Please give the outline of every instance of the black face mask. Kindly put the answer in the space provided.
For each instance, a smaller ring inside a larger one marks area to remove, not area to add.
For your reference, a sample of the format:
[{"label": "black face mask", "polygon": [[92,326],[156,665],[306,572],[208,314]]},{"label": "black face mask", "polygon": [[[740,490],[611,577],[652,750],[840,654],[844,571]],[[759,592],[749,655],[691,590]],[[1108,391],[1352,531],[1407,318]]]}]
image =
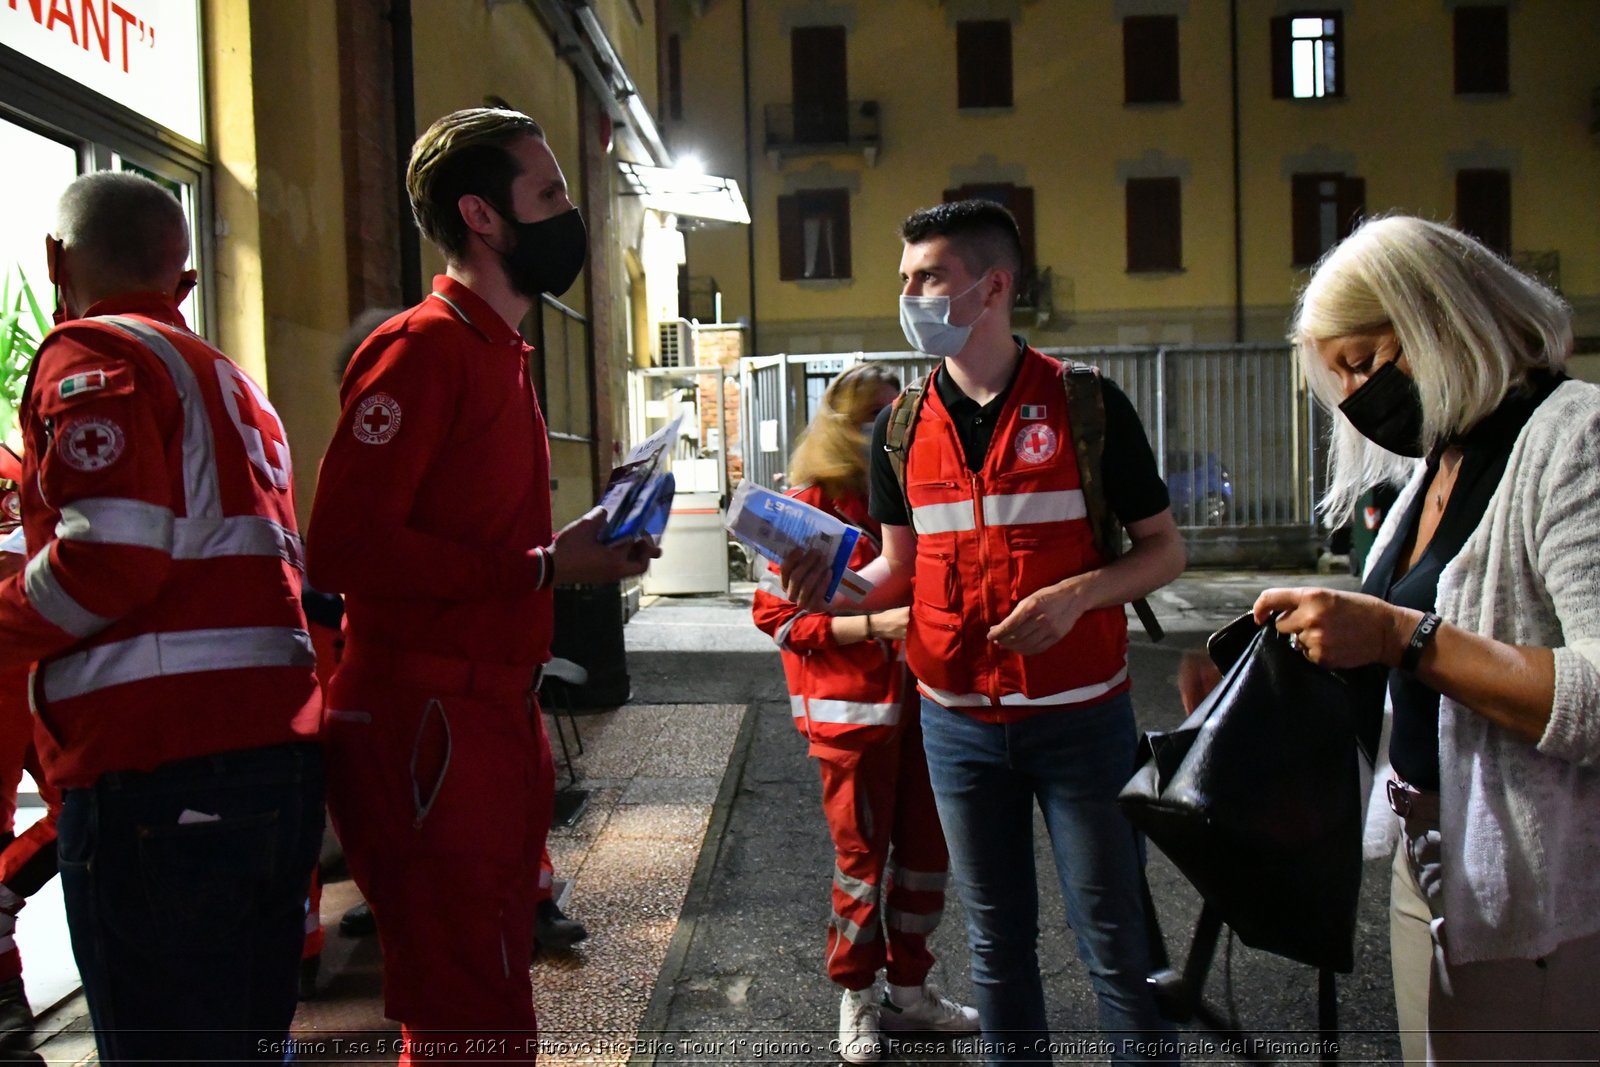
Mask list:
[{"label": "black face mask", "polygon": [[511,285],[521,294],[534,299],[543,293],[559,296],[568,290],[585,264],[587,251],[587,231],[580,212],[574,208],[566,212],[537,222],[518,222],[509,210],[497,209],[510,226],[516,237],[511,251],[501,254]]},{"label": "black face mask", "polygon": [[1390,361],[1377,370],[1339,405],[1340,410],[1358,432],[1379,446],[1398,455],[1419,458],[1423,455],[1422,439],[1423,411],[1419,392],[1413,379],[1399,369],[1396,362]]}]

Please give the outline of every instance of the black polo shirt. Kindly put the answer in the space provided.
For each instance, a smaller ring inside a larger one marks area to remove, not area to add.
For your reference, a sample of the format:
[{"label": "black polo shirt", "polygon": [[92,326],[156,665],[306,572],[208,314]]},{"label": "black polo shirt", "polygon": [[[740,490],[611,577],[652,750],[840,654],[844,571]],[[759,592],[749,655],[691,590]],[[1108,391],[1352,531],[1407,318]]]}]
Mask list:
[{"label": "black polo shirt", "polygon": [[[1110,507],[1124,526],[1156,515],[1170,507],[1170,498],[1138,414],[1124,392],[1106,377],[1101,378],[1107,423],[1101,477]],[[1021,364],[1020,358],[1004,390],[984,406],[966,396],[941,366],[934,376],[935,389],[951,418],[970,470],[981,471],[993,436]],[[902,489],[884,449],[890,408],[880,413],[873,430],[870,454],[870,515],[882,524],[910,526]],[[1018,338],[1019,354],[1024,343]]]}]

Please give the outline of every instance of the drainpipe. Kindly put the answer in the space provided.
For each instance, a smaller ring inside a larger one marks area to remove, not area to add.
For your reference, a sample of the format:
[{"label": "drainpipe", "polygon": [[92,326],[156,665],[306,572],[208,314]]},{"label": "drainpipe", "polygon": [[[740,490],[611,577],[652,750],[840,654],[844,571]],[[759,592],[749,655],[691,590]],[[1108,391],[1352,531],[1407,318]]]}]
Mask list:
[{"label": "drainpipe", "polygon": [[420,302],[422,295],[420,236],[409,208],[409,195],[404,185],[405,163],[417,135],[416,131],[411,0],[390,0],[393,98],[397,170],[396,179],[399,185],[399,260],[401,305],[410,306]]},{"label": "drainpipe", "polygon": [[[744,138],[745,142],[745,188],[748,201],[753,206],[755,202],[753,177],[754,167],[750,63],[749,0],[741,0],[741,16]],[[747,265],[749,300],[749,354],[754,355],[760,352],[757,336],[756,262],[754,240],[756,227],[753,223],[746,228],[747,240]]]},{"label": "drainpipe", "polygon": [[1234,343],[1243,343],[1245,335],[1245,312],[1244,301],[1242,221],[1240,91],[1238,32],[1238,0],[1230,0],[1231,139],[1232,145],[1233,221],[1234,267],[1234,294],[1235,308]]}]

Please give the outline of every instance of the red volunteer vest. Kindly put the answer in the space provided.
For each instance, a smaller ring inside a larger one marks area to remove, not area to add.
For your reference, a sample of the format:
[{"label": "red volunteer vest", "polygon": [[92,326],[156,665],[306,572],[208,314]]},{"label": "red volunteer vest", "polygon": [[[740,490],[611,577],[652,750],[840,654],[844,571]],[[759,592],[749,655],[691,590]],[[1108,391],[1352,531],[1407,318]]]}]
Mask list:
[{"label": "red volunteer vest", "polygon": [[[895,734],[907,691],[899,642],[873,640],[840,646],[831,639],[831,616],[803,612],[783,597],[776,565],[769,565],[768,573],[754,595],[753,617],[758,627],[771,636],[780,649],[795,727],[813,743],[858,747],[874,744]],[[804,486],[788,494],[829,512],[869,533],[856,544],[849,566],[858,571],[878,556],[878,525],[867,514],[866,501],[858,497],[835,501],[828,499],[818,486]]]},{"label": "red volunteer vest", "polygon": [[1126,620],[1121,605],[1088,611],[1065,638],[1040,655],[1020,656],[990,641],[986,634],[1031,593],[1107,563],[1095,547],[1086,513],[1058,362],[1027,347],[980,472],[969,471],[954,424],[930,381],[912,440],[906,467],[906,489],[917,542],[913,608],[906,657],[923,693],[943,706],[960,708],[991,722],[1023,718],[1033,709],[1095,702],[1127,689]]},{"label": "red volunteer vest", "polygon": [[[170,482],[172,507],[116,496],[83,496],[63,502],[29,500],[25,519],[30,547],[28,598],[46,618],[81,640],[37,664],[32,692],[44,731],[41,749],[53,782],[86,786],[106,770],[146,770],[170,761],[220,752],[316,738],[321,704],[313,671],[314,653],[299,599],[304,556],[293,513],[290,457],[281,421],[262,390],[226,357],[188,330],[135,314],[80,320],[62,328],[107,333],[106,349],[145,365],[147,377],[175,394],[182,429],[163,454],[129,453],[122,462],[150,465]],[[106,554],[150,549],[171,557],[171,568],[156,597],[117,619],[102,619],[72,599],[53,575],[59,545],[73,542]],[[46,423],[66,411],[68,389],[42,382],[34,415]]]}]

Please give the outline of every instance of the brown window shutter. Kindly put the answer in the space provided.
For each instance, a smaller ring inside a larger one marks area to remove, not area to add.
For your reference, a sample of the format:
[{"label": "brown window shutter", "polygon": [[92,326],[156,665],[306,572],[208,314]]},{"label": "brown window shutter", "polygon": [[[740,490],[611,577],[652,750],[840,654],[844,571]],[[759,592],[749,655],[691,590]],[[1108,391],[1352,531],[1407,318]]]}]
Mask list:
[{"label": "brown window shutter", "polygon": [[1124,83],[1125,103],[1179,102],[1178,21],[1176,16],[1130,16],[1123,19]]},{"label": "brown window shutter", "polygon": [[1126,186],[1127,271],[1132,272],[1154,272],[1182,270],[1181,231],[1181,180],[1175,177],[1160,178],[1130,179]]},{"label": "brown window shutter", "polygon": [[1365,182],[1363,178],[1341,177],[1339,184],[1337,209],[1338,225],[1338,239],[1342,240],[1353,232],[1361,222],[1365,214]]},{"label": "brown window shutter", "polygon": [[1291,31],[1291,19],[1287,17],[1273,17],[1270,23],[1272,97],[1277,98],[1293,98]]},{"label": "brown window shutter", "polygon": [[849,124],[846,37],[845,26],[798,26],[791,31],[791,66],[795,140],[802,144],[838,143],[847,141]]},{"label": "brown window shutter", "polygon": [[1457,227],[1476,237],[1486,245],[1503,256],[1509,256],[1511,249],[1510,172],[1502,169],[1470,169],[1457,172],[1455,223]]},{"label": "brown window shutter", "polygon": [[800,199],[799,195],[781,195],[777,198],[778,214],[779,257],[780,280],[793,280],[801,278],[804,273],[804,246]]},{"label": "brown window shutter", "polygon": [[958,108],[1011,107],[1013,102],[1013,81],[1011,23],[1005,20],[962,20],[957,23],[957,56]]},{"label": "brown window shutter", "polygon": [[852,278],[850,205],[848,190],[827,190],[828,211],[833,220],[833,231],[835,254],[835,278]]},{"label": "brown window shutter", "polygon": [[1508,14],[1505,5],[1458,7],[1454,13],[1454,90],[1457,94],[1476,93],[1509,93]]},{"label": "brown window shutter", "polygon": [[1012,186],[1010,202],[1007,206],[1011,211],[1017,223],[1020,235],[1023,257],[1022,267],[1025,275],[1034,269],[1036,264],[1034,190],[1030,187],[1020,186]]},{"label": "brown window shutter", "polygon": [[1291,217],[1293,266],[1308,266],[1316,262],[1321,254],[1319,215],[1320,204],[1318,186],[1325,176],[1318,174],[1297,174],[1292,177],[1292,202]]}]

